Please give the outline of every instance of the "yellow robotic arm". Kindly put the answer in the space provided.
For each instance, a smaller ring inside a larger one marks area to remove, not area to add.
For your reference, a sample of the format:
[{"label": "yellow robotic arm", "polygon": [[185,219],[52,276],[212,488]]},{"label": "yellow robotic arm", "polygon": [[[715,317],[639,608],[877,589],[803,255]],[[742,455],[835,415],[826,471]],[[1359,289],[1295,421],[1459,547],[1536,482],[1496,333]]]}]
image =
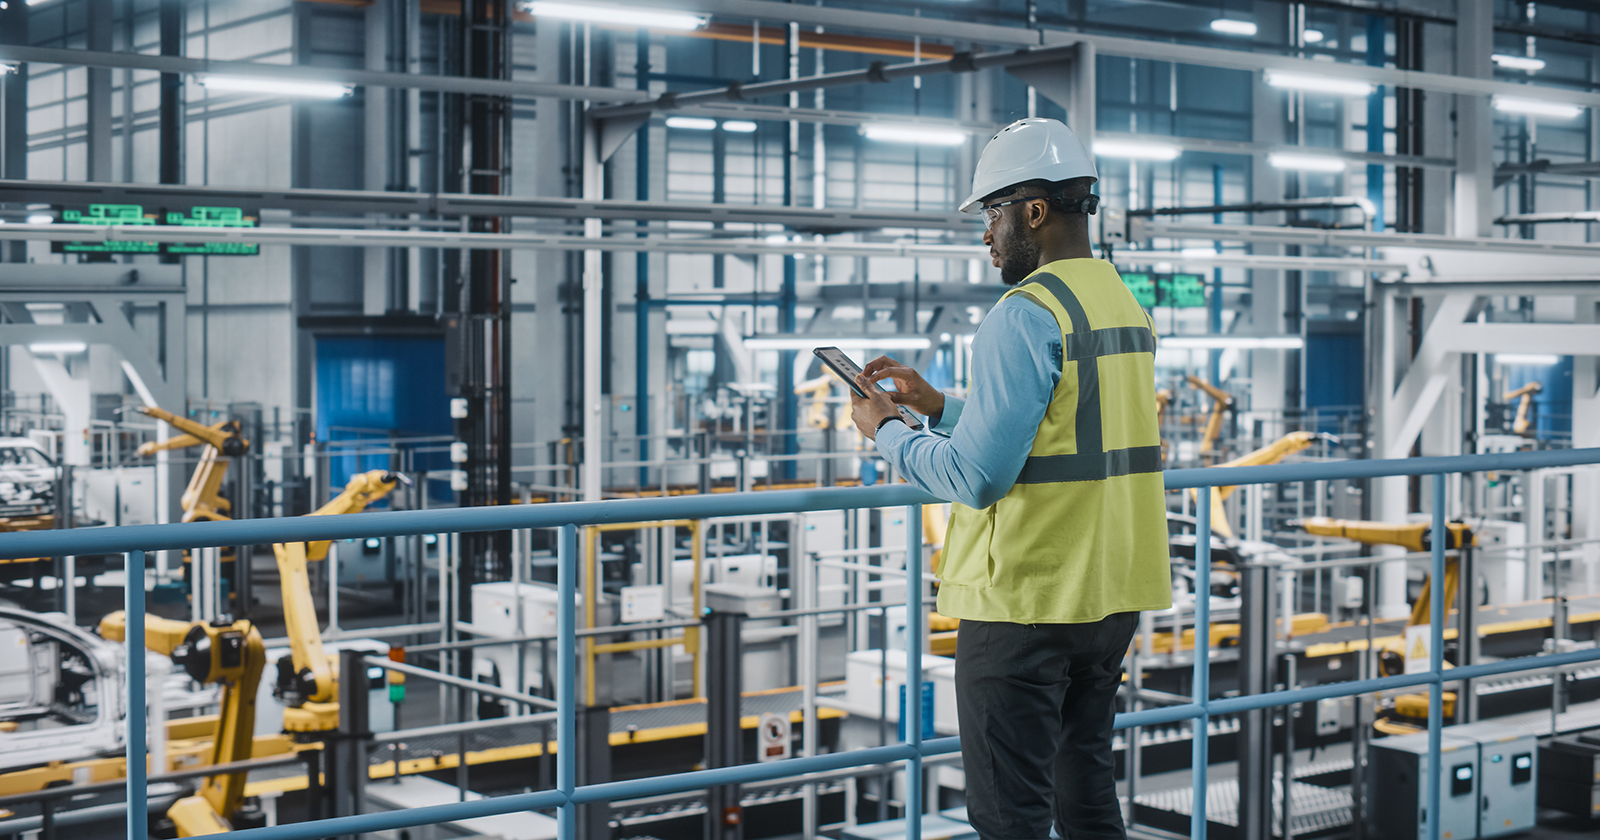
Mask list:
[{"label": "yellow robotic arm", "polygon": [[[1309,447],[1318,440],[1337,441],[1332,435],[1302,431],[1290,433],[1271,443],[1241,457],[1225,463],[1213,465],[1217,467],[1235,467],[1269,465],[1279,463],[1284,459]],[[1236,490],[1236,486],[1211,487],[1212,525],[1214,530],[1225,537],[1233,537],[1222,504]],[[1195,491],[1191,490],[1191,499],[1198,499]]]},{"label": "yellow robotic arm", "polygon": [[[337,675],[328,656],[324,653],[308,573],[308,561],[325,559],[332,541],[273,544],[278,563],[287,634],[291,646],[292,676],[283,675],[281,663],[278,691],[293,707],[285,711],[285,728],[291,731],[320,731],[337,726]],[[320,516],[357,513],[390,493],[405,477],[387,470],[375,470],[353,477],[340,494],[310,516]]]},{"label": "yellow robotic arm", "polygon": [[831,424],[826,398],[831,395],[833,383],[836,377],[829,371],[823,375],[796,385],[793,393],[798,396],[809,396],[813,398],[807,413],[807,423],[811,428],[828,429]]},{"label": "yellow robotic arm", "polygon": [[[249,621],[181,622],[146,614],[146,647],[168,655],[195,681],[204,684],[221,683],[224,689],[211,759],[213,765],[243,761],[252,758],[256,695],[266,658],[262,637]],[[228,819],[242,803],[247,773],[239,772],[207,777],[198,793],[175,802],[167,813],[184,837],[231,831]],[[122,641],[126,634],[126,615],[120,611],[107,615],[100,624],[101,636],[109,640]]]},{"label": "yellow robotic arm", "polygon": [[1520,399],[1512,428],[1513,433],[1519,436],[1530,437],[1531,421],[1530,412],[1534,395],[1542,391],[1542,385],[1538,382],[1531,382],[1522,387],[1504,394],[1502,398],[1508,402],[1514,399]]},{"label": "yellow robotic arm", "polygon": [[156,407],[139,407],[140,412],[164,421],[184,434],[163,443],[146,443],[135,453],[142,458],[160,451],[177,449],[200,444],[206,445],[201,458],[181,499],[184,512],[182,522],[191,522],[200,519],[215,521],[228,521],[232,504],[220,496],[220,489],[227,470],[227,458],[242,456],[248,451],[248,441],[241,436],[239,422],[230,420],[207,426]]},{"label": "yellow robotic arm", "polygon": [[1202,454],[1212,452],[1221,432],[1223,417],[1234,405],[1233,397],[1218,387],[1195,376],[1187,376],[1186,380],[1190,385],[1207,393],[1213,400],[1213,405],[1201,443],[1200,450]]},{"label": "yellow robotic arm", "polygon": [[[1414,552],[1430,551],[1432,547],[1432,527],[1430,523],[1393,523],[1332,519],[1324,517],[1316,517],[1292,524],[1313,535],[1339,537],[1370,545],[1395,545]],[[1476,534],[1463,522],[1451,522],[1446,525],[1445,549],[1451,550],[1478,545]],[[1430,623],[1431,582],[1425,579],[1421,594],[1416,602],[1408,625],[1417,626]],[[1446,565],[1445,588],[1445,602],[1453,603],[1458,583],[1458,568],[1455,558],[1449,558]]]}]

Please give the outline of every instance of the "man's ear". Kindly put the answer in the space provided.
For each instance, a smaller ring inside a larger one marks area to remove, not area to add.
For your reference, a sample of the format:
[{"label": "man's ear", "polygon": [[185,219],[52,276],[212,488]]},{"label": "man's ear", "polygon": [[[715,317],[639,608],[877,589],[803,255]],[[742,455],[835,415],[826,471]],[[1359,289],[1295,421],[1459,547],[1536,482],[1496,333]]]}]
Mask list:
[{"label": "man's ear", "polygon": [[1031,230],[1037,230],[1043,227],[1051,210],[1050,202],[1048,200],[1037,203],[1031,201],[1026,205],[1028,209],[1028,224]]}]

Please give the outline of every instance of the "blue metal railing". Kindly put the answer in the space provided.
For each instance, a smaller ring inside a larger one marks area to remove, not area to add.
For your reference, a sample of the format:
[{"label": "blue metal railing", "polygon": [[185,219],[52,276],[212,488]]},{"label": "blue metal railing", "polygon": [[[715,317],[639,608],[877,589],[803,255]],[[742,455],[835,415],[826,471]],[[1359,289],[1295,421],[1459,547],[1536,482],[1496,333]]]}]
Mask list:
[{"label": "blue metal railing", "polygon": [[[562,840],[576,835],[576,805],[673,793],[727,784],[748,784],[800,775],[905,761],[908,816],[921,813],[922,758],[960,751],[958,737],[921,740],[921,704],[908,699],[904,743],[839,753],[584,786],[576,785],[575,726],[576,633],[573,603],[578,570],[577,525],[895,506],[907,506],[907,568],[921,567],[921,505],[941,501],[913,487],[902,485],[516,506],[376,513],[342,517],[314,517],[17,533],[0,536],[0,558],[124,553],[128,583],[143,580],[145,551],[282,542],[536,528],[558,528],[558,656],[557,787],[553,790],[234,832],[237,840],[312,840],[556,807]],[[1192,720],[1194,789],[1191,837],[1206,835],[1207,723],[1211,716],[1413,686],[1431,685],[1429,715],[1429,779],[1439,780],[1442,704],[1445,540],[1432,539],[1430,670],[1426,673],[1362,680],[1215,700],[1209,699],[1209,633],[1210,505],[1200,504],[1197,511],[1194,702],[1117,715],[1117,729]],[[1165,473],[1166,489],[1433,474],[1433,534],[1445,534],[1446,475],[1490,470],[1509,471],[1600,464],[1600,448],[1454,457],[1330,462],[1251,467],[1175,470]],[[127,586],[128,754],[144,753],[143,587]],[[1451,681],[1546,667],[1562,667],[1600,659],[1600,648],[1452,668]],[[128,840],[146,840],[145,762],[128,762]],[[921,685],[921,624],[908,620],[906,686]],[[907,615],[920,614],[923,576],[907,574]],[[1430,784],[1428,815],[1438,815],[1438,783]],[[907,838],[920,840],[920,822],[907,820]],[[1439,838],[1438,819],[1429,819],[1428,837]]]}]

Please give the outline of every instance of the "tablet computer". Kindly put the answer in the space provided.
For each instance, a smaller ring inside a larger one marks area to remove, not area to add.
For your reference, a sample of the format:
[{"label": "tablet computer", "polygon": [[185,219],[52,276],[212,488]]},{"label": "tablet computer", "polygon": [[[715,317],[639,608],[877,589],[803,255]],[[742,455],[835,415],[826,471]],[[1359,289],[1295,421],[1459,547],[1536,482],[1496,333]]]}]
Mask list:
[{"label": "tablet computer", "polygon": [[[857,385],[856,378],[862,373],[862,369],[849,357],[837,347],[818,347],[813,350],[815,356],[825,365],[847,383],[856,395],[866,397]],[[914,431],[921,431],[925,426],[913,413],[903,406],[897,406],[901,419]],[[888,393],[880,384],[874,383],[879,390]]]}]

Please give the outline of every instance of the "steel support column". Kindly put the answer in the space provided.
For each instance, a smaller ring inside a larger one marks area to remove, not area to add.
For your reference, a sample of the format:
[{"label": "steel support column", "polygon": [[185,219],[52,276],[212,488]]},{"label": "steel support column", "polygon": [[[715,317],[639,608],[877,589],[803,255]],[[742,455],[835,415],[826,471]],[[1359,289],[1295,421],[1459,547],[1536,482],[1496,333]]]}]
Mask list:
[{"label": "steel support column", "polygon": [[[27,63],[19,62],[11,66],[11,72],[0,71],[0,177],[7,179],[27,179],[27,151],[28,119],[27,96],[29,67]],[[0,43],[24,45],[29,41],[29,8],[22,2],[6,4],[0,11]],[[26,262],[26,242],[14,242],[0,246],[0,262]]]},{"label": "steel support column", "polygon": [[[707,708],[706,763],[707,768],[733,767],[742,763],[741,695],[742,681],[742,638],[743,614],[717,611],[706,616],[706,672]],[[710,840],[740,840],[743,836],[743,816],[740,808],[741,792],[738,783],[711,787],[708,804],[706,837]]]},{"label": "steel support column", "polygon": [[[1252,563],[1241,568],[1240,601],[1239,689],[1241,695],[1262,695],[1273,689],[1275,650],[1275,603],[1271,585],[1274,568]],[[1256,709],[1244,713],[1238,744],[1239,808],[1239,837],[1243,840],[1270,840],[1272,833],[1273,725],[1274,709]]]}]

